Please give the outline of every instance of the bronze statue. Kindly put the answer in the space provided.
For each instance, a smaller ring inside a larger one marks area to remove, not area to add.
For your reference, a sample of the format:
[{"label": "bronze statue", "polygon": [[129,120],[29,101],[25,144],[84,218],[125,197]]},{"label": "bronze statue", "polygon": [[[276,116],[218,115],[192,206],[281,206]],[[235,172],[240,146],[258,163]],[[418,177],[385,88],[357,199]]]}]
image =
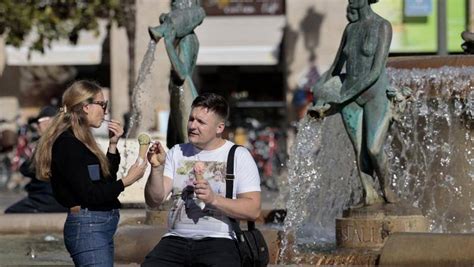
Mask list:
[{"label": "bronze statue", "polygon": [[[372,11],[371,4],[379,0],[348,0],[347,17],[349,22],[344,31],[340,46],[333,64],[330,68],[313,87],[314,105],[308,113],[315,117],[324,117],[337,113],[341,113],[345,127],[355,150],[358,172],[363,188],[363,204],[370,205],[381,202],[393,203],[397,201],[397,196],[390,188],[389,182],[390,180],[387,165],[387,157],[384,151],[384,143],[392,117],[392,106],[389,98],[397,93],[394,88],[389,86],[386,70],[386,65],[392,34],[391,26],[389,22]],[[379,196],[373,185],[374,172],[377,175],[382,192],[383,199]],[[344,64],[346,72],[341,74]]]},{"label": "bronze statue", "polygon": [[462,32],[461,36],[464,41],[464,42],[461,46],[463,50],[466,54],[474,54],[474,32],[471,32],[466,30]]},{"label": "bronze statue", "polygon": [[173,0],[171,4],[171,12],[159,15],[160,25],[155,27],[149,27],[149,35],[157,42],[164,37],[165,47],[172,66],[170,77],[169,89],[170,97],[170,116],[168,124],[167,142],[167,146],[171,148],[174,144],[187,142],[187,122],[190,111],[191,103],[198,94],[195,86],[192,80],[192,74],[196,64],[199,47],[199,41],[193,30],[201,24],[205,17],[205,13],[203,9],[199,4],[199,0]]}]

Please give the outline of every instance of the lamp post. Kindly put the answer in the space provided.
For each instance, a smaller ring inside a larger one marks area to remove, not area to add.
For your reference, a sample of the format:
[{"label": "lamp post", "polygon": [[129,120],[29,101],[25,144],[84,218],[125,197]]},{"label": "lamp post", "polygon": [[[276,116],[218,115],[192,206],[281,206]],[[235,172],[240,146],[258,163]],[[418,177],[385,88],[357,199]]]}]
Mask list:
[{"label": "lamp post", "polygon": [[446,4],[446,0],[438,0],[437,3],[437,47],[438,55],[446,55],[448,54],[447,43],[447,19]]}]

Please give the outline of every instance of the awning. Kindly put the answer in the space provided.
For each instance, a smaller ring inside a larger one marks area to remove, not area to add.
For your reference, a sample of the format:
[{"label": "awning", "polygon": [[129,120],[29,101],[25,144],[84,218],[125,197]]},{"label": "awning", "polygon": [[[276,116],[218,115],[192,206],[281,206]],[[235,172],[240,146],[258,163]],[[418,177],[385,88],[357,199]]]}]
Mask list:
[{"label": "awning", "polygon": [[76,46],[66,45],[53,45],[51,49],[49,49],[43,54],[36,52],[32,52],[30,59],[27,58],[28,52],[28,48],[22,47],[18,49],[10,46],[6,46],[7,60],[7,65],[19,65],[23,66],[28,65],[91,65],[100,64],[102,47],[98,45],[80,45]]},{"label": "awning", "polygon": [[282,40],[285,23],[285,16],[281,15],[277,16],[234,16],[206,17],[201,25],[197,27],[196,32],[199,40],[200,46],[197,64],[200,65],[274,65],[278,63],[280,44]]},{"label": "awning", "polygon": [[[285,15],[277,15],[275,16],[216,16],[206,17],[203,23],[196,30],[200,45],[197,65],[277,65],[278,61],[285,22]],[[105,37],[105,30],[97,37],[88,32],[81,32],[79,41],[77,45],[71,45],[66,41],[54,43],[51,49],[46,49],[45,53],[32,52],[30,60],[28,58],[28,47],[15,48],[7,45],[6,50],[7,65],[92,65],[100,63],[102,54],[102,43]]]},{"label": "awning", "polygon": [[[102,51],[102,44],[106,34],[105,25],[102,25],[99,36],[95,36],[92,32],[81,31],[77,45],[72,45],[66,40],[54,42],[51,48],[45,48],[45,53],[43,54],[39,52],[32,52],[30,57],[28,60],[28,45],[24,45],[20,48],[16,48],[12,46],[6,46],[6,64],[12,66],[45,65],[93,65],[101,63]],[[25,43],[31,42],[28,39]]]}]

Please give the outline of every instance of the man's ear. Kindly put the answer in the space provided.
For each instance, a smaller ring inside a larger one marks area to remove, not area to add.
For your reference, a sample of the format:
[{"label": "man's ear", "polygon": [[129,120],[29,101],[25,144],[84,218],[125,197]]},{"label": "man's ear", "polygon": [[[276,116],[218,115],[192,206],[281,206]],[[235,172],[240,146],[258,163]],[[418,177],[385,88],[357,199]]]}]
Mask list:
[{"label": "man's ear", "polygon": [[225,122],[223,121],[221,122],[219,122],[217,126],[217,134],[222,134],[225,128]]}]

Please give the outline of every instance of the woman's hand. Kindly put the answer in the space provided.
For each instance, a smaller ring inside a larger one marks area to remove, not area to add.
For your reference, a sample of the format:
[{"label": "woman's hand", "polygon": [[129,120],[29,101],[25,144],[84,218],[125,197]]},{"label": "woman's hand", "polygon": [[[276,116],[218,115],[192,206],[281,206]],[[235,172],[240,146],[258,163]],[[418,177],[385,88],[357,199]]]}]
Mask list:
[{"label": "woman's hand", "polygon": [[125,187],[126,187],[132,184],[137,181],[144,176],[148,163],[145,161],[141,161],[141,163],[137,161],[129,168],[127,175],[123,178],[122,177],[122,181]]},{"label": "woman's hand", "polygon": [[166,157],[166,154],[160,142],[156,140],[149,149],[148,153],[147,154],[148,161],[149,161],[152,167],[164,166]]},{"label": "woman's hand", "polygon": [[109,143],[112,144],[117,144],[119,139],[123,135],[124,131],[119,121],[115,120],[112,120],[108,122],[109,138]]}]

